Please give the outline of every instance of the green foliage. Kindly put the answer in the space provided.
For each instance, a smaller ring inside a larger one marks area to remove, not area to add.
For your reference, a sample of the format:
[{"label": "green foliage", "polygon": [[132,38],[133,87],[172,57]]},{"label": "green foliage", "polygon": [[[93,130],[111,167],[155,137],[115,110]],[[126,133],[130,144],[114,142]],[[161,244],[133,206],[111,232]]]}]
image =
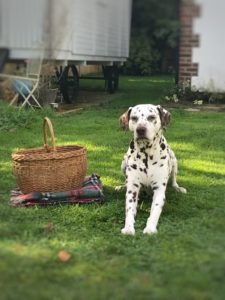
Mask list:
[{"label": "green foliage", "polygon": [[201,105],[202,104],[217,103],[221,104],[225,103],[225,93],[214,93],[206,91],[200,91],[193,88],[191,88],[190,81],[186,81],[172,87],[167,91],[167,95],[165,96],[165,100],[169,102],[173,102],[186,101],[191,102],[195,104]]},{"label": "green foliage", "polygon": [[146,35],[143,34],[136,37],[132,37],[131,40],[130,54],[129,58],[126,63],[125,67],[122,68],[122,72],[125,74],[134,75],[149,75],[153,72],[151,71],[156,71],[157,67],[157,62],[159,58],[158,54],[153,48],[150,41],[146,36]]},{"label": "green foliage", "polygon": [[179,31],[178,8],[178,0],[164,0],[160,1],[152,0],[133,0],[133,11],[130,48],[130,56],[125,64],[122,68],[122,72],[125,74],[134,75],[148,75],[160,72],[163,73],[167,73],[176,70],[177,52]]},{"label": "green foliage", "polygon": [[[0,282],[1,300],[47,299],[68,300],[142,299],[177,300],[199,300],[224,299],[225,289],[224,281],[225,249],[224,233],[225,229],[224,213],[225,209],[224,192],[225,161],[224,150],[225,139],[224,130],[225,117],[223,113],[207,112],[192,113],[179,109],[169,110],[172,114],[172,122],[165,134],[178,159],[179,165],[178,182],[188,190],[187,194],[176,193],[169,184],[166,195],[167,198],[159,224],[159,233],[155,236],[144,236],[142,232],[149,214],[149,199],[145,197],[140,199],[136,222],[136,237],[122,236],[120,231],[124,224],[125,208],[125,192],[116,193],[113,187],[124,182],[120,169],[121,161],[131,138],[131,133],[124,134],[119,128],[118,117],[130,106],[142,103],[158,103],[172,83],[172,79],[168,77],[149,77],[124,77],[121,81],[121,94],[117,94],[110,103],[94,107],[90,107],[80,113],[52,117],[57,144],[74,143],[86,145],[88,150],[88,173],[96,172],[100,175],[104,185],[105,201],[102,205],[67,205],[25,208],[10,208],[8,202],[10,189],[16,184],[11,169],[11,151],[18,147],[37,147],[42,141],[42,123],[40,111],[36,111],[37,117],[36,122],[31,122],[29,128],[18,127],[16,132],[0,131],[0,266],[1,278]],[[65,263],[59,260],[57,255],[60,250],[67,250],[71,255],[71,259]],[[93,86],[100,83],[94,80]]]},{"label": "green foliage", "polygon": [[45,109],[39,111],[35,111],[31,109],[19,109],[18,107],[10,106],[6,103],[2,101],[0,101],[0,131],[3,130],[7,130],[22,127],[26,127],[26,128],[32,125],[32,123],[36,122],[38,118],[45,116],[46,114],[50,115],[54,113],[49,109],[45,108]]}]

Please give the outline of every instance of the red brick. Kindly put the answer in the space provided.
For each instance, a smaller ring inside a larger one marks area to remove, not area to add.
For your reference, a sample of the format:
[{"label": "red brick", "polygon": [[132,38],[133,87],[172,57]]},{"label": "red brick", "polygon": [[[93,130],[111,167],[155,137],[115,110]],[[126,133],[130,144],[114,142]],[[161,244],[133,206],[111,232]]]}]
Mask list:
[{"label": "red brick", "polygon": [[193,5],[192,12],[192,16],[195,17],[200,17],[201,15],[201,7],[198,5]]},{"label": "red brick", "polygon": [[180,21],[181,25],[180,32],[180,36],[179,59],[179,82],[183,81],[190,80],[192,76],[196,76],[198,73],[198,64],[192,62],[192,47],[199,47],[199,42],[200,40],[198,35],[193,35],[193,18],[199,16],[200,12],[200,6],[196,5],[194,0],[181,0],[180,15]]}]

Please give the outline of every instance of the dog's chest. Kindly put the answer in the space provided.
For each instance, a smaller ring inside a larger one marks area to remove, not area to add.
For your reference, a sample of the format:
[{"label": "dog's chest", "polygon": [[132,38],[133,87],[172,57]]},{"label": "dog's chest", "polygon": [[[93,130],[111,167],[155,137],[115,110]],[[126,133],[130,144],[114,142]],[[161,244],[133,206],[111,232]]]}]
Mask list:
[{"label": "dog's chest", "polygon": [[151,180],[153,181],[155,180],[159,181],[163,180],[168,177],[171,171],[171,161],[167,145],[162,149],[161,147],[150,149],[130,149],[127,154],[127,160],[128,172],[132,177],[139,178],[139,181],[144,184],[148,185]]}]

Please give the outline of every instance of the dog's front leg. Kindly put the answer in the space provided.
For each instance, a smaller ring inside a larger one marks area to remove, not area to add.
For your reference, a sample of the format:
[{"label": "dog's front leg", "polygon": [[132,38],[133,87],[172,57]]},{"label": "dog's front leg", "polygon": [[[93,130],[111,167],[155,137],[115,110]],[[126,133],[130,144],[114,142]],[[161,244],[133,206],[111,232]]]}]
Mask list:
[{"label": "dog's front leg", "polygon": [[138,184],[134,183],[127,184],[126,199],[126,212],[125,225],[123,229],[122,228],[121,233],[130,235],[134,235],[135,233],[134,225],[135,221],[135,218],[137,210],[138,196],[140,188]]},{"label": "dog's front leg", "polygon": [[146,227],[145,228],[143,232],[145,234],[152,234],[157,233],[157,226],[162,210],[165,200],[165,190],[158,190],[154,192],[150,215],[147,221]]}]

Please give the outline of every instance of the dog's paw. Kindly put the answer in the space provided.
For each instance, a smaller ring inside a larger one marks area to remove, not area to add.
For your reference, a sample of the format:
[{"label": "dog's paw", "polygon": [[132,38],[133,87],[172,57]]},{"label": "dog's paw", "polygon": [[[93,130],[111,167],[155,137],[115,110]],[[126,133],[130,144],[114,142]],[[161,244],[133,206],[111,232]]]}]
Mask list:
[{"label": "dog's paw", "polygon": [[177,190],[179,192],[183,193],[187,193],[187,190],[186,189],[182,187],[178,187]]},{"label": "dog's paw", "polygon": [[157,234],[157,232],[158,232],[156,228],[154,229],[149,227],[145,227],[145,229],[143,231],[144,234],[152,235],[153,234]]},{"label": "dog's paw", "polygon": [[135,229],[130,227],[126,228],[128,227],[124,227],[121,231],[122,234],[127,235],[135,235]]},{"label": "dog's paw", "polygon": [[115,187],[115,191],[119,192],[125,190],[126,186],[124,185],[120,185]]},{"label": "dog's paw", "polygon": [[175,185],[173,186],[176,191],[179,192],[183,193],[187,193],[187,190],[184,188],[177,185]]}]

